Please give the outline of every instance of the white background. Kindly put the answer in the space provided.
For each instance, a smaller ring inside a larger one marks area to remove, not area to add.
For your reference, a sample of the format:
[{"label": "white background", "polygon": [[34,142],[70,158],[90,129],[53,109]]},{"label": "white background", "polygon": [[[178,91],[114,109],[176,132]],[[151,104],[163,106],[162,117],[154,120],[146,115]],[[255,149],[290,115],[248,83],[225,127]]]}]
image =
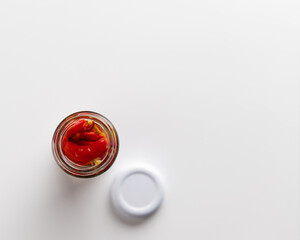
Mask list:
[{"label": "white background", "polygon": [[[0,0],[0,105],[1,109],[0,202],[0,240],[115,239],[146,239],[265,240],[299,239],[299,146],[300,2],[296,0],[249,0],[244,1],[232,0],[137,0],[113,1],[91,0],[84,1],[64,0],[39,1],[29,0]],[[80,110],[92,110],[107,116],[117,128],[121,143],[118,159],[108,173],[93,179],[83,180],[66,175],[56,164],[51,154],[51,139],[56,126],[65,116]],[[121,218],[116,214],[110,204],[109,191],[112,181],[118,172],[135,163],[146,163],[155,168],[164,179],[166,191],[165,200],[160,210],[149,219],[139,222],[131,222]]]}]

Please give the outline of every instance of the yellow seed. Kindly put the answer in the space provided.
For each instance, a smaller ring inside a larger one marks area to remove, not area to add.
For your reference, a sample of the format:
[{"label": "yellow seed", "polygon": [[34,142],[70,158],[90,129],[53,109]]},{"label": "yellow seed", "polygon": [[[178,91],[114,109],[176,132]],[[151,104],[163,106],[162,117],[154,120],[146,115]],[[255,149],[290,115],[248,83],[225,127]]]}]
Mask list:
[{"label": "yellow seed", "polygon": [[99,134],[103,134],[102,133],[96,124],[94,126],[95,131]]},{"label": "yellow seed", "polygon": [[93,166],[98,165],[102,162],[101,161],[99,158],[96,158],[89,162],[89,164],[91,164]]},{"label": "yellow seed", "polygon": [[88,125],[92,125],[93,121],[92,120],[88,120],[87,123]]},{"label": "yellow seed", "polygon": [[95,165],[99,165],[101,162],[101,160],[97,159],[95,159],[94,162]]}]

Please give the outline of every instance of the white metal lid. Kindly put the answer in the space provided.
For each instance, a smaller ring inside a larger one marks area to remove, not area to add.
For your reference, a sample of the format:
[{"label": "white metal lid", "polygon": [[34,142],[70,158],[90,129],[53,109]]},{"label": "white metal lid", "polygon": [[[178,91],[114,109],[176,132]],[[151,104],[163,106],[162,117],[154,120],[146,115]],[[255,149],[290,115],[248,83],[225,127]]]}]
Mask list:
[{"label": "white metal lid", "polygon": [[163,198],[164,192],[161,181],[158,176],[158,175],[148,168],[142,167],[137,167],[126,170],[117,176],[114,183],[112,187],[112,200],[117,210],[119,210],[121,213],[136,217],[144,217],[148,216],[156,211],[160,206],[162,202]]}]

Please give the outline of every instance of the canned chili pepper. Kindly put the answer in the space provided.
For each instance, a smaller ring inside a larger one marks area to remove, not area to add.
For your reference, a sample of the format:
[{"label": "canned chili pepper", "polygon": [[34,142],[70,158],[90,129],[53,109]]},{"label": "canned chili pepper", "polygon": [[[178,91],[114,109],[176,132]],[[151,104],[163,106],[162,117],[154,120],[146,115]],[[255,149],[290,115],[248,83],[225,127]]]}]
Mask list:
[{"label": "canned chili pepper", "polygon": [[67,117],[59,124],[54,133],[52,143],[52,149],[54,157],[59,166],[67,173],[77,177],[94,177],[108,170],[115,160],[118,152],[119,142],[117,133],[111,122],[106,118],[98,113],[87,111],[80,112],[77,112],[72,114]]}]

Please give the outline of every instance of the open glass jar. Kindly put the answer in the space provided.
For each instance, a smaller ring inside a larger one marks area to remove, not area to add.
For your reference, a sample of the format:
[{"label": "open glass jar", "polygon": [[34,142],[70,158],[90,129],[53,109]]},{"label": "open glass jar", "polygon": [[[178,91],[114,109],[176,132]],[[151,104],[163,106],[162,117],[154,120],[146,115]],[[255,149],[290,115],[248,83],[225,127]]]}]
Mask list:
[{"label": "open glass jar", "polygon": [[82,111],[71,114],[67,117],[59,124],[54,133],[52,141],[52,149],[54,157],[59,166],[67,173],[77,177],[87,178],[96,176],[108,170],[114,162],[118,153],[119,144],[117,132],[111,122],[106,118],[98,113],[87,111]]}]

